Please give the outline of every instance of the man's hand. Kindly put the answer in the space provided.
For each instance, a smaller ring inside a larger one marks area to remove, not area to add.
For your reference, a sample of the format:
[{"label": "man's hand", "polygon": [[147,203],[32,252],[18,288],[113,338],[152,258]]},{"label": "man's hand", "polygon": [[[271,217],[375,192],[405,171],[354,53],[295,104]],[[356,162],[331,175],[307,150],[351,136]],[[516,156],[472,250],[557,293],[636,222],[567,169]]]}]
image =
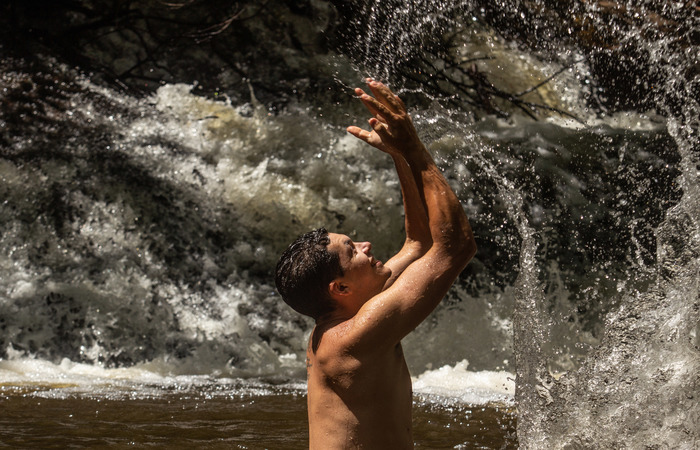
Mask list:
[{"label": "man's hand", "polygon": [[420,141],[404,103],[381,83],[368,78],[367,82],[373,97],[358,89],[354,90],[373,117],[369,119],[371,132],[354,126],[348,127],[347,131],[367,143],[389,154],[395,162],[404,200],[406,241],[400,252],[385,264],[393,273],[381,292],[365,302],[352,320],[343,338],[349,342],[348,347],[357,354],[370,353],[393,347],[407,334],[422,322],[438,304],[459,274],[476,251],[473,234],[460,202],[424,145]]},{"label": "man's hand", "polygon": [[370,96],[360,88],[356,88],[355,92],[373,116],[368,121],[372,131],[367,131],[355,126],[348,127],[347,131],[356,137],[381,150],[393,156],[398,155],[405,155],[405,152],[422,149],[422,144],[404,104],[388,87],[381,83],[368,78],[367,83],[374,97]]}]

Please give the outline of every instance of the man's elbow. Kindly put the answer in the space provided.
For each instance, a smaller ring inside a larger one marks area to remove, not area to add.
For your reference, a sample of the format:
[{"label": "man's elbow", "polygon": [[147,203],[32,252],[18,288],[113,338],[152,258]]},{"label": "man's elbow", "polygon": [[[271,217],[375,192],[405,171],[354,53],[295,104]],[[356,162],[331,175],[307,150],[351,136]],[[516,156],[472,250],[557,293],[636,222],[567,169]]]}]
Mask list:
[{"label": "man's elbow", "polygon": [[467,223],[456,229],[451,230],[448,226],[440,233],[439,238],[434,239],[434,247],[440,249],[444,256],[448,258],[453,266],[458,266],[463,269],[471,259],[475,256],[477,249],[476,243],[471,229]]},{"label": "man's elbow", "polygon": [[478,249],[475,241],[473,237],[470,240],[467,262],[468,263],[476,254]]},{"label": "man's elbow", "polygon": [[466,266],[473,258],[477,251],[477,247],[473,236],[469,236],[469,237],[463,240],[458,247],[457,252],[456,258],[462,265],[462,267]]},{"label": "man's elbow", "polygon": [[463,269],[474,256],[476,254],[477,248],[472,236],[459,236],[461,237],[456,237],[445,243],[443,249],[444,255],[450,262],[451,266]]}]

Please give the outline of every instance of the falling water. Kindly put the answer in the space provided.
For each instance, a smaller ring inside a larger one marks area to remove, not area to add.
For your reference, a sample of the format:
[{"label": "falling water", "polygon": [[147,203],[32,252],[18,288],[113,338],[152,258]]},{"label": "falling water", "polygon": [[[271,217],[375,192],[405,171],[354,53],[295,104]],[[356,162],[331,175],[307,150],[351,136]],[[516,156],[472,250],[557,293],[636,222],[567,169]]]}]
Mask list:
[{"label": "falling water", "polygon": [[[607,107],[601,96],[624,97],[618,92],[595,90],[595,71],[580,48],[546,39],[552,28],[543,8],[537,15],[518,2],[358,2],[360,39],[349,39],[344,53],[328,57],[339,92],[368,75],[388,81],[409,103],[416,126],[461,200],[478,238],[479,252],[434,314],[405,340],[405,351],[420,400],[433,405],[517,405],[519,446],[527,448],[694,448],[698,446],[698,375],[700,371],[700,187],[698,183],[698,54],[692,33],[697,29],[697,15],[680,14],[688,5],[669,3],[662,14],[682,21],[680,35],[662,32],[636,17],[657,11],[653,4],[628,2],[613,11],[623,25],[611,24],[604,4],[589,2],[574,12],[619,44],[632,46],[656,64],[636,84],[648,90],[647,108]],[[179,376],[203,376],[192,383],[209,399],[222,383],[235,392],[262,387],[267,396],[276,384],[303,389],[303,355],[311,323],[288,310],[273,289],[271,272],[278,254],[298,233],[320,226],[372,241],[377,254],[385,258],[401,244],[401,198],[390,160],[343,133],[345,125],[364,123],[364,113],[350,94],[322,107],[299,100],[276,112],[261,105],[251,84],[249,102],[198,95],[198,85],[169,83],[141,98],[115,91],[46,56],[39,69],[20,59],[5,58],[1,63],[0,208],[0,375],[3,386],[74,385],[123,390],[120,380],[177,391]],[[508,98],[490,103],[438,74],[476,77],[484,73],[500,92],[514,92],[540,108],[533,119]],[[502,30],[493,15],[530,32],[549,53],[529,50]]]},{"label": "falling water", "polygon": [[[500,152],[490,140],[462,152],[461,157],[473,161],[496,189],[507,210],[505,219],[520,237],[514,296],[513,334],[517,375],[518,439],[522,448],[697,448],[700,411],[697,398],[700,364],[698,349],[700,281],[699,119],[697,64],[697,15],[682,10],[693,7],[684,3],[666,4],[660,14],[657,4],[637,2],[611,6],[586,2],[583,20],[609,33],[610,40],[653,62],[651,73],[638,77],[635,84],[646,88],[659,116],[635,116],[630,112],[594,115],[586,113],[585,85],[576,88],[576,81],[589,77],[585,65],[573,64],[568,72],[579,72],[559,94],[579,90],[579,98],[567,106],[588,125],[578,128],[554,119],[555,126],[524,126],[485,133],[477,123],[475,132],[501,143],[507,133],[520,134],[508,143],[510,152]],[[398,29],[411,31],[404,41],[392,29],[398,21],[390,18],[382,29],[367,38],[367,60],[380,73],[393,76],[392,69],[420,39],[431,40],[415,30],[426,27],[419,20]],[[447,17],[465,5],[458,2],[422,8],[412,1],[401,14],[409,22],[416,17],[432,18],[437,10]],[[528,22],[521,25],[545,31],[553,25],[532,15],[519,5],[502,2],[510,15]],[[569,204],[552,204],[540,183],[552,178],[552,171],[569,170],[556,178],[554,189],[564,191],[556,196]],[[635,135],[647,134],[639,126],[652,128],[653,141],[664,135],[666,150],[637,145]],[[535,173],[536,183],[510,171],[510,158]],[[609,7],[640,25],[629,27],[622,20],[610,23]],[[371,18],[392,16],[381,9],[380,2],[371,2]],[[526,71],[532,67],[497,61],[506,71]],[[468,136],[475,129],[464,122],[454,126]],[[516,147],[520,144],[538,148],[533,157]],[[476,153],[497,152],[496,163]],[[433,29],[445,30],[445,24],[432,21]],[[493,205],[485,205],[477,214],[488,214]],[[557,50],[563,55],[573,51],[563,46]],[[473,41],[464,47],[479,52]],[[485,182],[472,175],[471,184]],[[509,55],[518,59],[518,52],[512,48]],[[646,196],[646,209],[637,201]],[[605,171],[618,179],[610,183]],[[484,229],[476,215],[477,231]],[[603,229],[590,233],[591,226]]]}]

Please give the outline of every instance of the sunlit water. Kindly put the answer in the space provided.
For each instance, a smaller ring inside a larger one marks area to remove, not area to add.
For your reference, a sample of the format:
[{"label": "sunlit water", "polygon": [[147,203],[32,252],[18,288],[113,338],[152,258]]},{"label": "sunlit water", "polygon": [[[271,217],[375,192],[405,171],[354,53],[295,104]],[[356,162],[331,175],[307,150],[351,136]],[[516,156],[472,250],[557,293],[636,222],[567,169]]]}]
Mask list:
[{"label": "sunlit water", "polygon": [[[299,449],[307,446],[306,385],[302,382],[278,383],[263,379],[237,379],[207,376],[164,376],[146,368],[101,369],[92,365],[74,364],[67,360],[58,365],[38,360],[0,362],[0,403],[4,410],[0,422],[0,443],[12,447],[99,447],[156,446],[172,448],[242,448]],[[415,443],[417,448],[516,448],[515,432],[516,418],[512,404],[513,380],[504,372],[465,373],[466,361],[454,368],[446,367],[425,374],[415,381],[414,420]]]},{"label": "sunlit water", "polygon": [[[0,387],[2,442],[11,445],[183,444],[249,448],[299,448],[305,445],[304,349],[312,324],[286,308],[273,289],[271,271],[281,250],[299,233],[320,226],[373,242],[374,252],[384,259],[400,246],[402,221],[398,182],[387,157],[346,135],[344,126],[364,123],[364,113],[348,93],[346,103],[327,105],[321,111],[299,104],[273,115],[254,100],[246,104],[201,98],[193,85],[168,84],[142,100],[99,86],[53,62],[49,73],[33,73],[20,63],[6,60],[3,64],[3,135],[0,163]],[[416,443],[427,448],[513,445],[516,409],[519,445],[529,448],[696,448],[698,441],[700,199],[698,183],[698,100],[671,76],[697,59],[697,54],[677,55],[661,40],[646,44],[665,61],[657,70],[668,71],[668,85],[659,87],[658,112],[593,114],[585,106],[587,67],[574,64],[538,93],[583,119],[583,123],[555,115],[537,122],[517,116],[507,120],[487,117],[479,121],[434,99],[431,107],[412,111],[416,125],[463,203],[476,234],[480,252],[433,315],[403,342],[414,380]],[[561,69],[486,33],[465,33],[463,52],[491,51],[499,55],[491,69],[543,78]],[[371,76],[393,77],[389,62],[416,43],[411,39],[435,25],[427,19],[410,27],[397,20],[384,35],[386,53],[364,62]],[[362,72],[338,56],[338,90],[359,84]],[[383,23],[381,5],[371,2],[370,23]],[[682,100],[680,109],[666,103],[670,94]],[[429,97],[413,90],[404,95]]]},{"label": "sunlit water", "polygon": [[[244,448],[301,448],[306,440],[303,355],[311,324],[287,309],[274,292],[269,271],[282,248],[307,226],[326,224],[355,236],[374,236],[375,253],[387,255],[398,243],[401,227],[399,187],[389,161],[345,135],[339,126],[328,124],[303,109],[271,117],[253,105],[236,106],[199,98],[185,85],[166,85],[151,97],[140,101],[97,86],[80,77],[70,81],[77,92],[64,100],[66,111],[51,110],[48,124],[29,119],[2,161],[4,201],[2,284],[4,292],[0,320],[4,355],[0,367],[4,416],[2,440],[12,445],[113,445],[138,444],[240,446]],[[508,318],[493,305],[502,294],[495,293],[476,302],[460,304],[457,296],[443,313],[442,326],[455,330],[451,336],[430,331],[431,324],[413,338],[409,355],[415,362],[416,444],[430,448],[459,445],[515,446],[514,375],[507,371],[509,355]],[[462,336],[465,346],[480,333],[490,346],[473,353],[467,362],[463,348],[448,348],[443,340]],[[11,90],[25,74],[11,72],[4,80]],[[305,117],[313,127],[298,128],[299,117]]]}]

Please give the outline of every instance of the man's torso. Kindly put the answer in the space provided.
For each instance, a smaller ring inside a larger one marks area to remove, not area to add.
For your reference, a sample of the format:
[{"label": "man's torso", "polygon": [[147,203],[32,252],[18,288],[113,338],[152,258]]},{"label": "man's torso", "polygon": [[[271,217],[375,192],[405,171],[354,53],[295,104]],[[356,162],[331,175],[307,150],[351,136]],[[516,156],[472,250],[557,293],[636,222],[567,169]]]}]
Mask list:
[{"label": "man's torso", "polygon": [[410,377],[400,343],[385,352],[376,351],[368,354],[357,355],[350,349],[338,346],[332,329],[319,339],[314,352],[313,337],[307,352],[309,424],[310,430],[310,449],[354,448],[413,448],[411,425],[412,394]]}]

